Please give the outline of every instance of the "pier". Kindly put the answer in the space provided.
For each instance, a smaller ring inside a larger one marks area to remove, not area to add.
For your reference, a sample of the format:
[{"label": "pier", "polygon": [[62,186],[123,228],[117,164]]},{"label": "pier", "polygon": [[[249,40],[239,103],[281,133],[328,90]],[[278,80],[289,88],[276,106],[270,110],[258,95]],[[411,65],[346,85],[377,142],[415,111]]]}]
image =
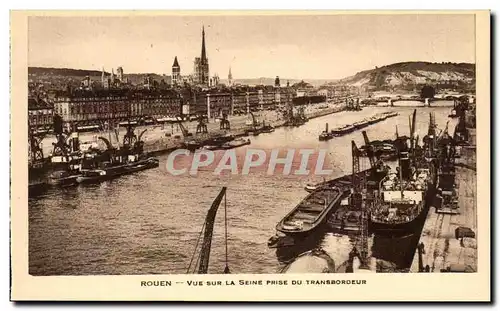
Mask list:
[{"label": "pier", "polygon": [[477,272],[477,246],[476,242],[477,226],[477,208],[476,193],[477,189],[476,162],[475,129],[468,129],[470,146],[462,146],[460,157],[455,163],[456,171],[455,180],[458,199],[459,214],[437,213],[435,208],[431,207],[428,213],[413,260],[410,272],[428,272],[432,273],[449,272]]}]

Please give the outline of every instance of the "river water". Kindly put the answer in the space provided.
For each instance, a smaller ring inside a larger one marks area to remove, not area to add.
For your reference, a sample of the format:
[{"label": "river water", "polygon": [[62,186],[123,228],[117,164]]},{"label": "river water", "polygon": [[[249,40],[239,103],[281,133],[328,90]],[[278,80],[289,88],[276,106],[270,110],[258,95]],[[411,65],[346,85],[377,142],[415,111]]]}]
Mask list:
[{"label": "river water", "polygon": [[[217,177],[209,170],[201,170],[197,176],[184,175],[174,176],[168,173],[165,166],[167,154],[160,157],[160,167],[99,184],[62,189],[52,189],[40,196],[29,199],[29,272],[33,275],[181,274],[186,272],[208,209],[223,186],[227,186],[228,260],[232,273],[276,273],[290,258],[307,249],[298,249],[289,254],[283,254],[267,247],[267,241],[275,232],[276,223],[306,196],[304,185],[312,181],[321,181],[321,177],[307,176],[285,176],[281,174],[268,175],[261,169],[244,176],[225,174]],[[397,124],[400,135],[409,135],[408,118],[414,107],[371,107],[359,112],[343,112],[314,119],[299,128],[281,128],[272,133],[251,137],[251,145],[237,149],[254,148],[300,148],[327,149],[329,166],[333,172],[328,178],[334,178],[352,172],[351,139],[360,147],[363,143],[363,136],[357,132],[325,142],[318,142],[318,136],[327,122],[331,128],[344,124],[349,124],[380,112],[397,111],[400,115],[365,128],[371,140],[393,138]],[[376,237],[369,240],[373,256],[395,263],[399,268],[407,268],[413,256],[412,242],[416,237],[410,236],[398,240]],[[223,203],[216,218],[209,268],[209,273],[223,273],[225,255]],[[314,243],[322,246],[338,264],[345,260],[357,238],[326,233]],[[430,111],[435,112],[437,126],[442,129],[449,119],[450,107],[418,107],[416,129],[421,138],[426,134]]]}]

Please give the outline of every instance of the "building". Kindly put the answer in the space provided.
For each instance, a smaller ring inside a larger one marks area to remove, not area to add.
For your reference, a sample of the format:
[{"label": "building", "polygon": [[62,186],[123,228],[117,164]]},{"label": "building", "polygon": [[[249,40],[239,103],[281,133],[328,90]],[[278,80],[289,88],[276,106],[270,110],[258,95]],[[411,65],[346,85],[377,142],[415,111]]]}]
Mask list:
[{"label": "building", "polygon": [[124,76],[124,72],[122,67],[121,66],[117,68],[117,74],[115,75],[113,67],[111,72],[108,76],[106,72],[105,73],[104,67],[102,68],[101,83],[102,87],[105,89],[117,88],[122,87],[130,81],[127,80],[129,79]]},{"label": "building", "polygon": [[233,86],[233,78],[231,70],[231,66],[229,69],[228,78],[228,86],[231,87]]},{"label": "building", "polygon": [[110,79],[111,85],[114,85],[116,81],[116,78],[114,73],[114,69],[112,67],[112,73],[111,71]]},{"label": "building", "polygon": [[195,85],[204,86],[206,87],[209,86],[209,66],[208,59],[206,54],[205,37],[205,32],[203,26],[202,33],[202,40],[201,57],[195,58],[194,64],[194,68],[193,81]]},{"label": "building", "polygon": [[65,124],[73,124],[85,126],[90,125],[115,124],[125,121],[139,121],[142,119],[150,118],[157,120],[168,117],[176,117],[181,115],[182,109],[182,98],[178,93],[171,90],[160,90],[156,89],[152,90],[145,89],[141,90],[115,89],[109,90],[96,90],[92,91],[80,90],[69,93],[67,92],[62,92],[56,95],[54,99],[54,113],[60,115]]},{"label": "building", "polygon": [[37,96],[28,96],[28,125],[33,128],[41,129],[45,128],[46,129],[53,127],[53,109],[52,105],[45,100]]},{"label": "building", "polygon": [[296,97],[300,97],[311,96],[316,95],[314,91],[314,87],[309,83],[306,82],[302,80],[301,82],[296,83],[291,87],[295,89],[296,93]]},{"label": "building", "polygon": [[81,82],[81,88],[86,89],[92,89],[93,85],[93,82],[89,76],[86,76]]},{"label": "building", "polygon": [[180,85],[182,82],[180,67],[178,61],[177,56],[175,56],[174,62],[172,66],[172,75],[171,77],[172,85]]},{"label": "building", "polygon": [[121,66],[117,68],[117,79],[121,82],[125,82],[124,78],[124,74],[123,69]]},{"label": "building", "polygon": [[327,88],[323,88],[319,90],[318,89],[317,94],[320,96],[325,96],[325,98],[330,98],[330,93],[328,89]]},{"label": "building", "polygon": [[232,114],[238,115],[245,114],[247,113],[247,109],[248,105],[247,101],[248,97],[247,98],[247,93],[241,90],[234,90],[232,94],[232,98],[233,110]]},{"label": "building", "polygon": [[217,74],[213,74],[215,75],[213,77],[209,79],[209,86],[211,87],[215,87],[219,85],[220,80]]}]

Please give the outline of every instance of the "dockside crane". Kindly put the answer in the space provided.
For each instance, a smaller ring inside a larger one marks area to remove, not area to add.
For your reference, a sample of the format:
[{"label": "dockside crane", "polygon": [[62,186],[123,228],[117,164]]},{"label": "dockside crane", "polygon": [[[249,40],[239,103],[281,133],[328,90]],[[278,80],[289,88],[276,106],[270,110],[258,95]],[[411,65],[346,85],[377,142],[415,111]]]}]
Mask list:
[{"label": "dockside crane", "polygon": [[352,202],[354,208],[361,211],[361,222],[360,245],[359,257],[361,264],[360,269],[368,269],[368,215],[365,189],[366,189],[364,174],[360,174],[360,152],[354,141],[351,141],[353,165],[352,170],[352,183],[353,185]]},{"label": "dockside crane", "polygon": [[[224,208],[225,230],[225,266],[224,273],[229,275],[230,271],[228,261],[228,252],[227,235],[228,237],[227,228],[227,203],[226,192],[227,188],[223,187],[212,204],[207,214],[206,219],[196,243],[194,251],[191,260],[187,269],[188,274],[194,273],[197,274],[207,274],[208,272],[212,241],[215,219],[219,206],[224,198]],[[198,253],[198,247],[203,234],[203,240]],[[195,255],[198,254],[195,262]]]},{"label": "dockside crane", "polygon": [[[203,116],[199,116],[198,118],[198,122],[196,130],[197,135],[199,133],[208,133],[208,129],[204,118]],[[183,135],[185,136],[187,135],[184,135],[184,131],[183,130]],[[182,125],[181,123],[178,124]],[[188,134],[187,136],[189,136]]]},{"label": "dockside crane", "polygon": [[36,133],[34,129],[30,127],[28,127],[28,136],[29,158],[29,162],[31,167],[35,167],[39,165],[39,163],[43,162],[44,157],[43,152],[42,145],[42,141],[45,137],[47,133]]},{"label": "dockside crane", "polygon": [[259,125],[259,123],[256,118],[254,114],[250,111],[249,113],[251,117],[251,119],[252,125],[251,125],[253,130],[255,131]]},{"label": "dockside crane", "polygon": [[410,122],[410,152],[414,153],[413,152],[415,147],[415,132],[416,114],[416,108],[413,113],[412,118]]},{"label": "dockside crane", "polygon": [[184,126],[181,119],[178,117],[176,117],[177,121],[177,123],[183,135],[183,137],[187,137],[192,136],[192,132],[191,134]]},{"label": "dockside crane", "polygon": [[220,121],[220,129],[223,130],[230,130],[230,122],[226,113],[223,113],[222,118]]},{"label": "dockside crane", "polygon": [[143,129],[138,136],[135,133],[135,126],[129,122],[127,125],[127,129],[125,134],[123,138],[122,145],[124,149],[134,149],[137,153],[142,153],[143,149],[144,141],[143,143],[142,138],[143,134],[147,131],[147,129]]},{"label": "dockside crane", "polygon": [[367,133],[366,131],[362,131],[362,133],[367,152],[367,155],[369,159],[370,163],[370,165],[372,169],[376,167],[377,159],[375,153],[373,149],[374,149],[367,135]]},{"label": "dockside crane", "polygon": [[436,134],[437,136],[436,130],[435,117],[434,115],[431,111],[429,114],[429,121],[428,132],[426,136],[424,136],[423,140],[425,152],[425,156],[430,160],[432,160],[436,158],[436,138],[437,140]]},{"label": "dockside crane", "polygon": [[[375,180],[379,180],[379,176],[382,174],[386,174],[387,172],[383,162],[379,157],[379,155],[375,152],[374,147],[370,141],[366,132],[367,131],[362,131],[363,136],[366,149],[366,153],[368,157],[370,162],[371,172],[371,177]],[[374,185],[373,181],[366,181],[367,186],[379,186],[375,183]]]}]

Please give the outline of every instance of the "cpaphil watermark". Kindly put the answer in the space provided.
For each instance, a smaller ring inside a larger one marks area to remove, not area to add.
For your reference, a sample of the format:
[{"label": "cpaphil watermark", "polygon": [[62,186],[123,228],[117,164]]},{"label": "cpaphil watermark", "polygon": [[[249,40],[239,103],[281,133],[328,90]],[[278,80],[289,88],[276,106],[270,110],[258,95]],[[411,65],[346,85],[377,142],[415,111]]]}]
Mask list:
[{"label": "cpaphil watermark", "polygon": [[243,152],[237,152],[237,149],[233,149],[222,151],[199,150],[192,152],[186,149],[178,149],[169,154],[166,164],[166,168],[168,173],[175,176],[182,175],[197,175],[199,171],[213,171],[214,175],[230,174],[237,175],[235,174],[247,175],[253,172],[264,172],[269,175],[281,174],[286,175],[331,175],[333,170],[325,168],[328,151],[323,149],[318,150],[312,149],[273,149],[269,150],[257,149],[247,149]]}]

